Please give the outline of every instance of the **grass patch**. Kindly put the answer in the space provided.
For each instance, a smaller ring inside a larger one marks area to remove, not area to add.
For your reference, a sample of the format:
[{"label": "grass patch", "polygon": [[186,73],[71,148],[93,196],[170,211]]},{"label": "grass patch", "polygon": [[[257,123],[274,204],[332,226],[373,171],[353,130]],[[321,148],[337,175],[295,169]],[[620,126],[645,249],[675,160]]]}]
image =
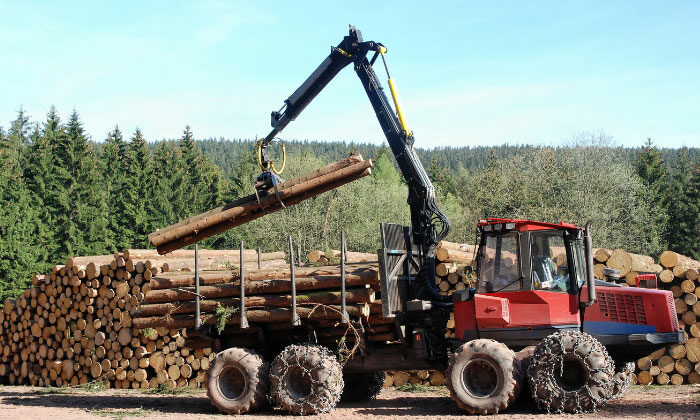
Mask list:
[{"label": "grass patch", "polygon": [[91,392],[98,392],[107,389],[105,383],[102,381],[97,381],[93,382],[90,382],[80,386],[80,389],[84,391]]},{"label": "grass patch", "polygon": [[147,394],[169,395],[190,394],[194,394],[200,392],[201,390],[196,388],[184,387],[170,389],[163,384],[162,384],[155,388],[150,388],[141,390],[142,393]]},{"label": "grass patch", "polygon": [[675,387],[674,385],[661,385],[655,384],[645,385],[641,385],[637,384],[639,385],[633,385],[632,388],[645,392],[655,391],[656,390],[663,389],[667,389]]},{"label": "grass patch", "polygon": [[128,417],[143,417],[148,416],[154,414],[159,414],[160,412],[156,410],[146,409],[142,408],[128,409],[104,409],[88,410],[89,413],[102,417],[105,417],[117,420],[121,420]]},{"label": "grass patch", "polygon": [[447,391],[445,386],[426,386],[418,383],[414,384],[408,384],[408,383],[401,386],[395,388],[397,391],[414,393],[431,392],[446,393]]},{"label": "grass patch", "polygon": [[34,394],[61,394],[70,392],[71,388],[70,388],[66,386],[59,387],[50,386],[46,387],[42,387],[32,388],[31,393]]}]

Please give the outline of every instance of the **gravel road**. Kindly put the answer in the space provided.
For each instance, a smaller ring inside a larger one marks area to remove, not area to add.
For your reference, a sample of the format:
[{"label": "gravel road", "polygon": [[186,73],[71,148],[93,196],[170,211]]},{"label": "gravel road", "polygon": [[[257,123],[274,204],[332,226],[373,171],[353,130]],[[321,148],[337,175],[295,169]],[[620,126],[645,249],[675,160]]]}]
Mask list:
[{"label": "gravel road", "polygon": [[[169,395],[151,394],[136,390],[108,390],[93,392],[81,390],[51,389],[16,386],[0,386],[0,419],[38,419],[42,420],[55,419],[158,419],[199,420],[224,418],[211,407],[204,391]],[[622,400],[611,403],[604,409],[595,414],[579,415],[547,415],[537,413],[532,405],[526,401],[521,401],[504,414],[487,417],[491,419],[572,419],[576,418],[635,419],[700,419],[700,386],[646,387],[634,386],[629,389]],[[326,419],[344,419],[382,420],[387,419],[424,420],[427,415],[434,419],[465,419],[464,415],[449,398],[448,393],[442,386],[425,392],[409,393],[385,389],[376,400],[362,404],[342,404],[331,413],[311,418]],[[282,418],[283,414],[269,409],[247,416],[252,419]]]}]

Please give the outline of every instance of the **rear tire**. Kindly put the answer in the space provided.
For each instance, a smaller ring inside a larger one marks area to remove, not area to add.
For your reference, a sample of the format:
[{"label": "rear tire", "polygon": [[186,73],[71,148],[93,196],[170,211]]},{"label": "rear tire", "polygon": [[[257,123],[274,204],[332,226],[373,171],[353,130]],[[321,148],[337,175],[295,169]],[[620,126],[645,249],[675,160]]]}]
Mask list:
[{"label": "rear tire", "polygon": [[336,358],[327,348],[314,345],[289,345],[274,360],[270,369],[271,399],[277,407],[295,415],[307,415],[331,412],[338,402],[343,390],[343,383],[342,368]]},{"label": "rear tire", "polygon": [[604,346],[592,336],[578,331],[568,331],[553,334],[547,337],[537,346],[528,371],[528,378],[533,398],[541,411],[558,413],[563,412],[571,413],[594,412],[611,398],[614,372],[614,365]]},{"label": "rear tire", "polygon": [[495,414],[508,408],[518,397],[522,380],[520,364],[513,351],[500,342],[486,339],[477,339],[464,344],[460,347],[450,359],[446,373],[446,385],[452,398],[460,408],[471,414],[487,415]]},{"label": "rear tire", "polygon": [[375,398],[380,392],[383,386],[386,376],[384,372],[371,372],[369,373],[347,373],[343,375],[344,387],[341,397],[341,402],[355,402],[368,401]]},{"label": "rear tire", "polygon": [[268,391],[268,369],[262,358],[254,351],[242,348],[230,348],[219,353],[216,357],[207,374],[207,392],[212,404],[225,414],[240,414],[249,412],[265,404]]}]

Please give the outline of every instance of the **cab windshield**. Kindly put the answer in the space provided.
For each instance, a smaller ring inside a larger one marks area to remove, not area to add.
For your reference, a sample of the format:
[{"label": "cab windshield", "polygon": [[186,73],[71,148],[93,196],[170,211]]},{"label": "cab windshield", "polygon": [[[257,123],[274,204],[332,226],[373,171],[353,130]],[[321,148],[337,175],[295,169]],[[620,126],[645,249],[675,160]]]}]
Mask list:
[{"label": "cab windshield", "polygon": [[504,234],[495,234],[486,236],[479,251],[479,257],[481,260],[477,293],[489,293],[503,291],[514,291],[521,290],[521,286],[518,259],[518,236],[516,232],[511,232]]}]

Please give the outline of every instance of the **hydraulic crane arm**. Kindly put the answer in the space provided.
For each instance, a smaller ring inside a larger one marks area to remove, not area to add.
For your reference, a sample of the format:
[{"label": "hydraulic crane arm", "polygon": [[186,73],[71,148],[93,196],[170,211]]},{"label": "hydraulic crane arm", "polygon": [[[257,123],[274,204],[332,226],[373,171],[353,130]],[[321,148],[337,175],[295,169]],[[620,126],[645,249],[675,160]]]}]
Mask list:
[{"label": "hydraulic crane arm", "polygon": [[[413,242],[421,248],[421,269],[418,277],[423,277],[423,297],[435,301],[444,301],[448,300],[437,292],[434,281],[434,249],[438,242],[446,236],[450,227],[448,219],[436,204],[434,187],[429,178],[413,147],[413,135],[406,125],[393,81],[390,76],[388,81],[396,111],[393,110],[372,66],[380,55],[388,74],[388,70],[384,56],[387,50],[382,44],[370,41],[364,43],[360,31],[351,25],[349,33],[337,46],[331,48],[331,53],[291,96],[285,100],[281,109],[272,113],[271,118],[272,130],[259,144],[259,157],[261,166],[264,171],[275,170],[265,156],[265,150],[279,133],[302,112],[305,108],[344,67],[352,63],[356,72],[375,111],[376,115],[409,189],[408,203],[410,208],[413,237]],[[371,52],[375,53],[369,61],[367,55]]]}]

